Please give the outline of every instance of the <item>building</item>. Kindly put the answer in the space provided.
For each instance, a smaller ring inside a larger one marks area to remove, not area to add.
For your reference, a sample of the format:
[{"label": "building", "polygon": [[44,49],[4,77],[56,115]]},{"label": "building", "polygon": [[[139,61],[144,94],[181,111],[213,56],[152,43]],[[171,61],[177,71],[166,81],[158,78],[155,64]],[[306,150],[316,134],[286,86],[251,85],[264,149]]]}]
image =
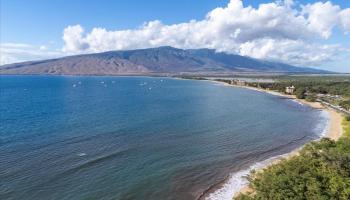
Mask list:
[{"label": "building", "polygon": [[295,88],[293,85],[291,86],[286,87],[285,93],[286,92],[288,94],[293,94],[295,90]]},{"label": "building", "polygon": [[246,86],[246,82],[242,80],[237,80],[236,84],[239,86]]},{"label": "building", "polygon": [[231,79],[231,85],[246,86],[246,81],[242,80],[237,80],[233,79],[232,81]]}]

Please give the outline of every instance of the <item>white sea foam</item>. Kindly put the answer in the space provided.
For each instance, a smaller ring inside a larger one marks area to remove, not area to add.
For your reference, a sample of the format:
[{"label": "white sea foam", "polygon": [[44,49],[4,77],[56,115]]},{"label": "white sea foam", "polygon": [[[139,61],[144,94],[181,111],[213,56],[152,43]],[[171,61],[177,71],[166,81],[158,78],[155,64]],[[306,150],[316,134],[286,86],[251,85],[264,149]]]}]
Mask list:
[{"label": "white sea foam", "polygon": [[330,125],[330,117],[329,112],[325,110],[321,110],[319,115],[321,119],[320,118],[320,123],[316,126],[314,131],[317,133],[319,133],[319,137],[321,138],[326,136],[327,132],[329,131]]},{"label": "white sea foam", "polygon": [[306,105],[301,102],[295,99],[292,99],[292,101],[302,106],[304,106]]},{"label": "white sea foam", "polygon": [[[279,155],[270,158],[261,162],[256,163],[248,168],[231,174],[226,182],[222,186],[222,187],[211,193],[204,199],[209,200],[232,200],[234,196],[238,194],[242,189],[248,185],[248,181],[246,177],[249,175],[252,170],[257,170],[262,169],[270,164],[274,161],[285,157],[289,155],[289,153],[285,154]],[[321,119],[319,123],[315,128],[315,132],[319,133],[319,139],[326,136],[329,126],[330,117],[328,112],[324,110],[321,110],[319,115]]]}]

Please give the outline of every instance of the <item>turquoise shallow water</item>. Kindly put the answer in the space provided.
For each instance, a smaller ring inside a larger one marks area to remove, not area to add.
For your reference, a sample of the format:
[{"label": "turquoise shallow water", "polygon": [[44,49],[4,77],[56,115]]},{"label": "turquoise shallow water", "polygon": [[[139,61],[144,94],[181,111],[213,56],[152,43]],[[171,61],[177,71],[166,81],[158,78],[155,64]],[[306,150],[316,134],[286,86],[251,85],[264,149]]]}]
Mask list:
[{"label": "turquoise shallow water", "polygon": [[254,163],[292,150],[313,139],[317,138],[325,122],[318,111],[289,100],[255,91],[224,86],[205,81],[181,80],[166,78],[130,77],[85,77],[63,76],[0,76],[0,95],[0,199],[165,199],[196,199],[209,188],[223,180],[230,173],[246,168]]}]

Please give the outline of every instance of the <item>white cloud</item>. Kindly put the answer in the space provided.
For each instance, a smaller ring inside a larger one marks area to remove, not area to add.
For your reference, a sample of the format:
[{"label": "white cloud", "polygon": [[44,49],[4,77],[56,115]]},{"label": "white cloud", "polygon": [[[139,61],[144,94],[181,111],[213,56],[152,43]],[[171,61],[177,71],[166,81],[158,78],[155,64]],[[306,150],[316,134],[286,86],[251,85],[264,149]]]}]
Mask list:
[{"label": "white cloud", "polygon": [[77,25],[73,26],[69,26],[64,29],[63,35],[63,39],[65,43],[65,45],[63,49],[64,52],[75,52],[84,50],[88,48],[90,46],[84,41],[87,40],[83,38],[82,35],[84,31],[84,30],[80,25]]},{"label": "white cloud", "polygon": [[[303,6],[303,12],[307,16],[308,26],[309,29],[314,31],[320,35],[324,38],[328,38],[331,36],[333,28],[338,25],[341,25],[342,21],[346,16],[347,14],[343,16],[341,14],[341,10],[339,6],[335,5],[334,6],[330,1],[324,3],[320,2]],[[348,27],[343,26],[343,28],[347,28]],[[350,17],[350,15],[349,15],[346,17]]]},{"label": "white cloud", "polygon": [[[158,20],[147,22],[135,29],[119,30],[107,30],[101,27],[94,28],[89,32],[85,32],[81,24],[66,27],[63,32],[64,45],[61,50],[61,54],[56,51],[51,51],[46,47],[28,50],[20,53],[21,57],[39,56],[38,52],[45,53],[43,56],[61,55],[131,49],[155,47],[167,45],[180,48],[211,48],[221,51],[265,59],[283,61],[287,63],[301,65],[318,65],[334,59],[344,49],[339,45],[323,45],[322,41],[332,37],[333,29],[338,29],[346,33],[350,31],[350,8],[343,9],[329,2],[320,2],[304,5],[292,0],[277,1],[269,3],[260,4],[257,8],[249,6],[244,6],[241,0],[231,0],[226,7],[215,8],[206,15],[203,20],[193,20],[183,23],[167,25]],[[8,60],[16,57],[15,53],[7,54],[0,60]]]},{"label": "white cloud", "polygon": [[0,65],[12,63],[25,61],[32,60],[37,60],[51,58],[59,57],[64,55],[65,54],[60,51],[58,51],[48,50],[46,46],[44,45],[40,46],[36,46],[27,44],[17,43],[2,43],[4,44],[0,44]]},{"label": "white cloud", "polygon": [[47,46],[46,45],[42,45],[38,48],[43,51],[47,50]]},{"label": "white cloud", "polygon": [[350,8],[346,8],[348,9],[345,9],[341,11],[340,11],[339,15],[340,17],[340,21],[342,26],[345,31],[346,29],[346,32],[347,34],[350,29]]},{"label": "white cloud", "polygon": [[350,31],[350,8],[342,10],[340,7],[329,2],[317,2],[313,4],[301,5],[292,0],[278,1],[270,3],[261,4],[256,8],[250,6],[244,7],[242,0],[231,0],[227,6],[217,8],[209,12],[203,20],[170,25],[165,25],[157,20],[148,22],[136,29],[109,31],[104,28],[93,28],[91,32],[85,33],[81,25],[69,26],[64,30],[63,36],[64,44],[63,51],[73,53],[95,52],[154,47],[166,45],[182,48],[212,48],[222,51],[260,58],[281,60],[289,63],[302,65],[309,64],[318,64],[328,60],[335,55],[339,48],[334,45],[326,46],[314,43],[314,38],[325,39],[331,37],[333,28],[338,27],[345,32]]},{"label": "white cloud", "polygon": [[281,61],[279,60],[286,61],[291,64],[297,65],[314,66],[323,64],[323,63],[335,60],[338,52],[344,50],[338,45],[325,45],[309,44],[301,40],[287,40],[261,39],[259,40],[255,40],[251,42],[247,42],[240,45],[240,54],[257,58],[269,58],[270,60]]}]

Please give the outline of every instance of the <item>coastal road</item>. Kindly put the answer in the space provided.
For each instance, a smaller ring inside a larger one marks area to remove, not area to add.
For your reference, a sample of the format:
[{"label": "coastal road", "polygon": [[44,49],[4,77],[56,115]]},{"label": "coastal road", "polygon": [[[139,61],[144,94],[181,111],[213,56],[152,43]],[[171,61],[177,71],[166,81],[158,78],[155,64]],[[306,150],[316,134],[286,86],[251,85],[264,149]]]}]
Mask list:
[{"label": "coastal road", "polygon": [[335,109],[335,110],[350,116],[350,112],[346,110],[345,109],[335,105],[329,103],[321,100],[319,99],[317,99],[317,101],[325,105],[334,109]]}]

